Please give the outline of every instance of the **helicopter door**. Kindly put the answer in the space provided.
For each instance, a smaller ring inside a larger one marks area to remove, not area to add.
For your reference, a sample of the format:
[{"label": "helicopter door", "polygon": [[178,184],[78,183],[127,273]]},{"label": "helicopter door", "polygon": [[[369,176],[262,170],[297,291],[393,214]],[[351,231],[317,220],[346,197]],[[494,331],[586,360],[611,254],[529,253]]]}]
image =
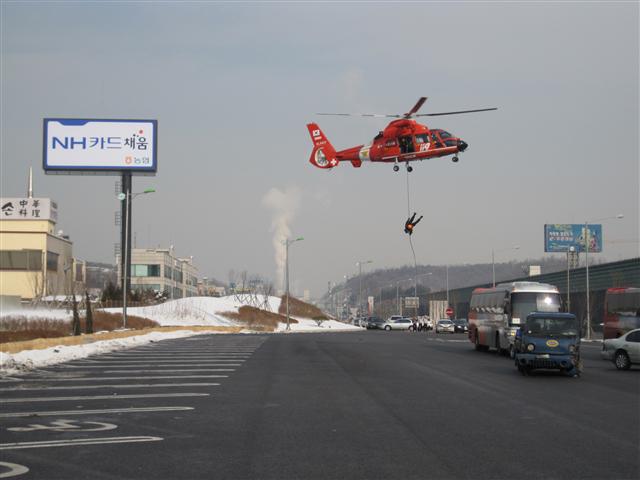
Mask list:
[{"label": "helicopter door", "polygon": [[400,153],[402,154],[409,153],[413,153],[415,150],[412,136],[403,136],[398,138],[400,147]]}]

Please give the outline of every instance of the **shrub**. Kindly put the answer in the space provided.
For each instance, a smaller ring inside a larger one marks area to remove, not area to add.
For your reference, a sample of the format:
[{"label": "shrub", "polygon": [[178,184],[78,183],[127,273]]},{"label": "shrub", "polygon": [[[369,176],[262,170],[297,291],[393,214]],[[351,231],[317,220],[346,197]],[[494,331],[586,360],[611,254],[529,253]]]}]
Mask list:
[{"label": "shrub", "polygon": [[[286,323],[286,318],[284,316],[249,306],[243,306],[239,308],[238,313],[232,312],[226,312],[222,314],[224,316],[245,324],[253,329],[257,329],[261,328],[267,330],[274,330],[278,325],[278,323]],[[296,319],[291,318],[289,323],[298,323]]]}]

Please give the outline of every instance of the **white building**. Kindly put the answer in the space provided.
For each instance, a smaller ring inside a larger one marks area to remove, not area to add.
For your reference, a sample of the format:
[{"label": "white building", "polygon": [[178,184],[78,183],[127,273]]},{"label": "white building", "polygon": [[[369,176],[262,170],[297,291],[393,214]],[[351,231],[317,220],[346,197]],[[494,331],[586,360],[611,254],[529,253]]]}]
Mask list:
[{"label": "white building", "polygon": [[[151,290],[159,292],[166,292],[171,299],[198,296],[198,270],[193,264],[192,258],[179,258],[174,255],[172,249],[131,249],[131,267],[130,278],[132,290]],[[119,256],[116,261],[118,266],[118,278],[121,278],[121,264]]]}]

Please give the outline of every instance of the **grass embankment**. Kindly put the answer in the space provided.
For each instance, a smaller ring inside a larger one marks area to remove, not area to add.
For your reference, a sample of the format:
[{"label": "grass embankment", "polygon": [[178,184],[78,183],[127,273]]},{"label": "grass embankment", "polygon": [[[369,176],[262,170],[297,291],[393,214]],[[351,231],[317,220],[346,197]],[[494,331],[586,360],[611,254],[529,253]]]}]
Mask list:
[{"label": "grass embankment", "polygon": [[[289,299],[289,314],[295,316],[313,319],[314,320],[329,320],[329,317],[327,316],[317,307],[290,296]],[[279,311],[280,314],[286,314],[286,296],[282,296]]]},{"label": "grass embankment", "polygon": [[[220,315],[222,315],[233,320],[244,324],[253,330],[260,331],[271,332],[275,330],[279,323],[286,323],[286,317],[281,315],[263,310],[250,306],[243,306],[239,308],[238,313],[232,312],[225,312]],[[294,319],[290,319],[290,323],[299,323]]]},{"label": "grass embankment", "polygon": [[191,327],[173,326],[168,327],[159,327],[147,328],[140,330],[133,330],[117,331],[94,334],[84,334],[80,336],[70,336],[51,338],[40,338],[33,340],[5,343],[0,344],[0,352],[14,354],[26,350],[35,350],[48,348],[60,345],[66,346],[87,344],[99,341],[126,338],[131,336],[142,335],[153,332],[168,332],[184,330],[208,332],[233,333],[239,333],[243,327],[189,326]]}]

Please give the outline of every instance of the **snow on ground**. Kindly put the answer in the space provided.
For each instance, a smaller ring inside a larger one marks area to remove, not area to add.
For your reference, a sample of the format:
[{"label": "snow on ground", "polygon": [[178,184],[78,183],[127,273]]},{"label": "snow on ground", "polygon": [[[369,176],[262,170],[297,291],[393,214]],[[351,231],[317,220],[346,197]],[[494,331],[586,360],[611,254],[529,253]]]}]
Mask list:
[{"label": "snow on ground", "polygon": [[[190,331],[186,329],[174,332],[156,332],[119,339],[98,341],[88,344],[72,346],[59,346],[37,350],[28,350],[13,354],[0,353],[0,374],[5,375],[13,375],[29,370],[85,357],[96,354],[119,350],[171,338],[176,338],[207,333]],[[236,326],[235,322],[222,316],[223,312],[237,312],[242,305],[234,296],[227,297],[194,297],[169,301],[155,306],[128,308],[129,314],[154,320],[162,326]],[[313,320],[293,316],[299,323],[290,324],[291,332],[323,332],[357,331],[361,328],[332,320],[323,321],[320,326]],[[71,320],[71,313],[61,309],[41,309],[34,310],[20,310],[9,313],[2,312],[2,316],[19,316],[31,319],[42,318]],[[270,297],[268,301],[272,312],[278,312],[281,300],[277,297]],[[286,332],[286,323],[280,323],[275,332]],[[109,312],[120,313],[120,308],[104,309]],[[247,328],[241,333],[252,333]]]},{"label": "snow on ground", "polygon": [[5,375],[13,375],[37,368],[87,357],[92,355],[120,350],[168,339],[185,337],[205,334],[210,332],[197,332],[186,330],[169,332],[155,332],[118,339],[97,341],[89,344],[67,346],[61,345],[49,348],[36,350],[27,350],[14,354],[0,353],[0,374]]},{"label": "snow on ground", "polygon": [[[127,314],[142,317],[158,322],[162,326],[234,326],[238,324],[220,314],[227,312],[237,313],[240,307],[247,304],[237,300],[235,296],[227,296],[225,297],[192,297],[168,301],[162,304],[144,307],[127,308]],[[272,312],[277,312],[280,305],[280,298],[271,296],[268,301]],[[113,313],[120,313],[122,308],[110,308],[104,310]]]},{"label": "snow on ground", "polygon": [[[320,326],[318,325],[316,321],[311,319],[291,316],[294,318],[300,323],[290,323],[290,330],[293,332],[325,332],[332,331],[336,332],[341,331],[361,331],[363,328],[353,325],[347,324],[333,320],[327,320],[322,322]],[[286,323],[280,323],[278,327],[275,331],[278,332],[286,332]]]}]

